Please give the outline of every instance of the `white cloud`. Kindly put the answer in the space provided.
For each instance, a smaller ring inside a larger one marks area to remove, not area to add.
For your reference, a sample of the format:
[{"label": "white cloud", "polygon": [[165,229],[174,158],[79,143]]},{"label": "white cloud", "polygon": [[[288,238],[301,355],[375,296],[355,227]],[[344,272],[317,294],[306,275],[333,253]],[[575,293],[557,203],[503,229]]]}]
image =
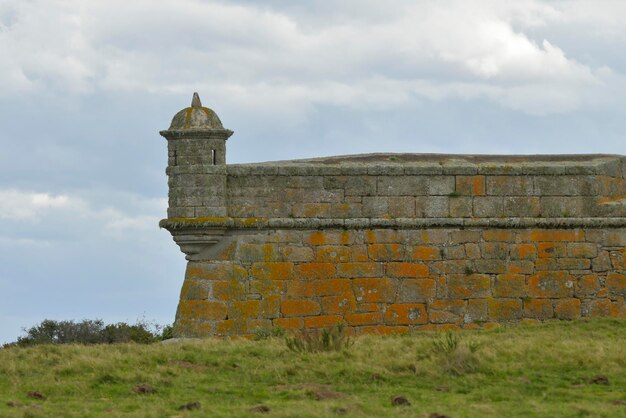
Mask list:
[{"label": "white cloud", "polygon": [[[10,224],[21,223],[23,227],[22,231],[28,231],[27,225],[32,225],[31,232],[41,228],[38,224],[44,223],[61,225],[67,228],[74,228],[78,230],[90,229],[101,235],[117,238],[148,231],[153,231],[157,229],[158,221],[165,213],[167,206],[167,199],[151,199],[138,196],[124,196],[126,203],[119,202],[119,197],[112,193],[111,200],[118,200],[119,207],[99,203],[78,195],[42,193],[10,189],[0,190],[0,224]],[[32,244],[35,240],[27,237],[16,236],[12,239],[23,240],[24,244]],[[46,242],[55,237],[45,237],[42,242]]]},{"label": "white cloud", "polygon": [[[411,85],[428,84],[441,97],[466,97],[470,88],[460,91],[458,85],[471,86],[484,98],[524,112],[541,114],[568,111],[584,105],[588,92],[604,82],[608,68],[593,68],[574,59],[548,38],[537,43],[524,34],[524,29],[566,22],[602,25],[601,15],[615,15],[607,9],[623,9],[617,3],[605,2],[585,20],[585,11],[592,11],[584,2],[546,3],[535,1],[506,2],[490,1],[398,2],[393,8],[362,2],[344,1],[327,5],[316,2],[317,11],[280,10],[243,4],[190,0],[173,2],[145,0],[125,1],[23,0],[2,8],[11,19],[0,20],[0,55],[11,58],[0,63],[0,95],[56,89],[77,94],[100,90],[146,91],[161,94],[187,92],[204,88],[206,93],[229,105],[298,118],[314,104],[328,104],[359,108],[364,102],[391,108],[410,100]],[[625,33],[624,25],[611,18],[611,28]],[[378,89],[382,79],[391,90]]]}]

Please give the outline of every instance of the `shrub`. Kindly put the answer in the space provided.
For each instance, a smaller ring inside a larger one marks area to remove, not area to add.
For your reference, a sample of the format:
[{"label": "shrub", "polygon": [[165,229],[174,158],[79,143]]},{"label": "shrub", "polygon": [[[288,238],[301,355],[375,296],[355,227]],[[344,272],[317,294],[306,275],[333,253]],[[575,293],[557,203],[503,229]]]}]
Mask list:
[{"label": "shrub", "polygon": [[340,351],[348,348],[352,346],[354,342],[347,334],[343,325],[341,324],[334,327],[320,330],[310,331],[306,330],[299,334],[297,334],[292,337],[286,337],[285,341],[288,349],[295,352],[307,352],[312,353],[319,352]]},{"label": "shrub", "polygon": [[462,342],[459,333],[446,332],[445,334],[436,339],[432,343],[431,352],[437,359],[440,366],[444,372],[454,375],[461,375],[473,372],[478,369],[480,361],[477,352],[480,346],[476,343],[471,341]]},{"label": "shrub", "polygon": [[24,330],[27,335],[19,337],[17,342],[5,345],[30,346],[44,344],[106,344],[132,342],[145,344],[170,338],[172,334],[172,326],[164,326],[160,333],[161,327],[155,325],[155,331],[151,330],[150,325],[144,321],[139,321],[133,325],[122,322],[106,325],[101,319],[91,320],[84,320],[79,322],[69,321],[58,321],[45,319],[39,324]]}]

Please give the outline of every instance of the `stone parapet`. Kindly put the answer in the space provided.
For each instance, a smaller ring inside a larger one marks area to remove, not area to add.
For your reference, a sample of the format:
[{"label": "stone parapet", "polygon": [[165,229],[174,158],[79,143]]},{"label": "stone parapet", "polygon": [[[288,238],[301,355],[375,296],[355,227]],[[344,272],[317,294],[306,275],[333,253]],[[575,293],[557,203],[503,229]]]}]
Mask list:
[{"label": "stone parapet", "polygon": [[545,155],[523,156],[410,154],[371,154],[249,164],[226,165],[226,141],[230,135],[215,112],[202,106],[196,94],[190,106],[175,114],[169,129],[160,133],[168,140],[168,169],[169,200],[168,217],[159,224],[169,231],[189,261],[175,321],[175,335],[188,337],[246,335],[276,327],[296,331],[345,324],[350,333],[402,333],[419,330],[491,327],[497,324],[597,316],[626,317],[626,157],[615,155]]}]

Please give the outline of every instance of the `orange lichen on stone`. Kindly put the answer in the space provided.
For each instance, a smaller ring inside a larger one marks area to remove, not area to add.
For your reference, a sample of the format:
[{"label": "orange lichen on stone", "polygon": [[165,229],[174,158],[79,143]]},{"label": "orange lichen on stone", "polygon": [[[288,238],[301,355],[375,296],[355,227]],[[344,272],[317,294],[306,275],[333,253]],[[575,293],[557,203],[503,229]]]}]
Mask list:
[{"label": "orange lichen on stone", "polygon": [[188,279],[192,278],[201,279],[219,279],[223,280],[234,279],[243,279],[247,277],[247,273],[246,269],[235,264],[229,263],[189,263],[186,270],[185,278]]},{"label": "orange lichen on stone", "polygon": [[260,306],[260,300],[249,300],[247,301],[235,301],[229,304],[228,309],[228,315],[229,319],[248,318],[256,318],[259,316]]},{"label": "orange lichen on stone", "polygon": [[260,263],[253,263],[250,272],[251,276],[258,279],[281,280],[289,279],[293,276],[294,264],[290,262],[262,262]]},{"label": "orange lichen on stone", "polygon": [[298,317],[292,318],[277,318],[272,320],[273,326],[283,329],[288,330],[298,330],[304,328],[304,323],[303,319]]},{"label": "orange lichen on stone", "polygon": [[385,322],[389,324],[401,325],[424,324],[428,322],[428,317],[425,305],[421,304],[408,303],[406,304],[392,304],[388,305],[385,315]]},{"label": "orange lichen on stone", "polygon": [[236,280],[230,280],[228,281],[214,281],[212,284],[212,294],[214,298],[221,301],[225,301],[242,300],[244,296],[245,292],[244,287],[242,283]]},{"label": "orange lichen on stone", "polygon": [[428,277],[429,271],[428,267],[424,264],[418,263],[396,262],[386,263],[386,272],[388,276],[402,278],[402,277],[413,278],[417,278],[419,277],[424,278]]},{"label": "orange lichen on stone", "polygon": [[296,266],[295,271],[296,276],[300,278],[307,279],[316,279],[331,278],[335,276],[335,264],[329,263],[304,263]]},{"label": "orange lichen on stone", "polygon": [[522,301],[519,299],[488,299],[489,309],[489,315],[491,320],[499,321],[503,321],[520,319],[523,315],[522,306]]},{"label": "orange lichen on stone", "polygon": [[462,321],[466,305],[466,300],[443,300],[434,300],[428,307],[429,320],[433,323],[458,323]]},{"label": "orange lichen on stone", "polygon": [[561,242],[539,242],[538,245],[538,258],[557,258],[566,256],[566,247],[565,243]]},{"label": "orange lichen on stone", "polygon": [[458,274],[449,276],[447,281],[449,296],[456,299],[477,298],[486,297],[491,295],[490,288],[490,276],[485,274],[476,274],[462,275]]},{"label": "orange lichen on stone", "polygon": [[524,316],[528,318],[532,318],[540,320],[548,319],[553,317],[553,309],[551,301],[548,299],[528,299],[524,301]]},{"label": "orange lichen on stone", "polygon": [[354,294],[358,302],[372,303],[389,302],[394,302],[396,293],[395,284],[391,279],[385,278],[362,278],[362,279],[353,279],[354,289]]},{"label": "orange lichen on stone", "polygon": [[600,289],[600,281],[597,275],[593,274],[589,274],[581,277],[578,281],[578,285],[576,293],[580,296],[591,296],[596,294]]},{"label": "orange lichen on stone", "polygon": [[344,263],[350,261],[351,257],[351,251],[349,247],[345,246],[318,246],[316,252],[316,261],[321,262],[332,262],[336,263],[339,262]]},{"label": "orange lichen on stone", "polygon": [[626,276],[622,274],[612,272],[608,274],[605,283],[606,287],[610,295],[614,297],[620,296],[625,297],[626,295]]},{"label": "orange lichen on stone", "polygon": [[388,243],[390,244],[372,244],[368,246],[368,253],[371,260],[378,261],[384,261],[399,260],[402,258],[401,253],[402,248],[400,244]]},{"label": "orange lichen on stone", "polygon": [[308,239],[309,244],[316,246],[321,245],[325,245],[327,241],[327,237],[325,232],[321,231],[316,231],[309,234]]},{"label": "orange lichen on stone", "polygon": [[536,230],[524,231],[519,234],[523,241],[584,241],[584,230],[575,229],[573,230]]},{"label": "orange lichen on stone", "polygon": [[498,229],[490,229],[484,231],[482,235],[485,241],[497,241],[510,242],[514,241],[515,236],[514,232],[510,230]]},{"label": "orange lichen on stone", "polygon": [[353,278],[360,277],[373,277],[382,275],[382,263],[370,262],[355,262],[351,263],[342,263],[337,265],[337,272],[338,276],[343,277]]},{"label": "orange lichen on stone", "polygon": [[179,304],[179,314],[181,318],[201,320],[212,320],[225,319],[227,315],[227,309],[225,303],[205,300],[181,300]]},{"label": "orange lichen on stone", "polygon": [[569,319],[569,320],[581,317],[581,303],[579,299],[571,298],[569,299],[560,299],[555,301],[554,311],[555,315],[558,319]]},{"label": "orange lichen on stone", "polygon": [[283,300],[281,304],[281,311],[285,317],[317,315],[321,313],[321,308],[319,303],[314,300]]},{"label": "orange lichen on stone", "polygon": [[356,302],[354,296],[350,294],[351,295],[333,296],[322,297],[322,311],[327,314],[344,314],[354,312],[356,308]]},{"label": "orange lichen on stone", "polygon": [[520,274],[501,274],[496,276],[493,292],[495,297],[521,297],[525,295],[525,276]]},{"label": "orange lichen on stone", "polygon": [[527,294],[533,298],[564,298],[571,297],[573,293],[574,282],[572,277],[566,271],[543,271],[529,277],[527,283]]},{"label": "orange lichen on stone", "polygon": [[331,327],[339,324],[343,322],[342,316],[334,315],[323,315],[319,316],[311,316],[303,318],[304,320],[304,326],[307,328],[316,328]]},{"label": "orange lichen on stone", "polygon": [[440,259],[440,254],[441,252],[438,247],[432,246],[415,246],[412,251],[412,260],[435,260]]},{"label": "orange lichen on stone", "polygon": [[349,279],[326,279],[324,280],[302,281],[295,280],[288,282],[287,289],[287,295],[290,297],[302,297],[304,298],[326,296],[331,296],[352,295],[352,289]]},{"label": "orange lichen on stone", "polygon": [[485,177],[481,175],[474,176],[456,176],[456,186],[455,188],[456,192],[462,195],[481,196],[485,195]]},{"label": "orange lichen on stone", "polygon": [[537,258],[537,247],[533,244],[512,244],[510,247],[510,251],[511,259],[516,260],[532,260]]},{"label": "orange lichen on stone", "polygon": [[259,316],[262,318],[277,318],[280,314],[280,296],[276,295],[268,295],[263,298],[260,303],[260,309]]},{"label": "orange lichen on stone", "polygon": [[344,318],[349,325],[356,326],[378,324],[382,322],[383,318],[381,312],[368,312],[364,313],[358,313],[346,314]]}]

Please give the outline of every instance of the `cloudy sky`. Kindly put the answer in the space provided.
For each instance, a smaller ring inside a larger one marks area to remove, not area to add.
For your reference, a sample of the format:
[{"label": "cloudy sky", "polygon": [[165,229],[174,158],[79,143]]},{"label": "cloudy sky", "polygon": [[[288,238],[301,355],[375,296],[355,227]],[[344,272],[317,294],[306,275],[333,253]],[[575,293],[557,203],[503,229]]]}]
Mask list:
[{"label": "cloudy sky", "polygon": [[47,319],[101,318],[107,321],[134,321],[142,317],[163,324],[172,323],[185,267],[184,259],[166,231],[157,228],[166,211],[166,141],[158,135],[178,110],[189,105],[192,93],[198,90],[205,105],[216,110],[226,127],[235,131],[228,143],[228,163],[235,163],[371,152],[510,153],[626,153],[626,2],[620,0],[554,1],[518,0],[514,1],[316,0],[305,1],[101,0],[0,0],[0,343],[14,340],[23,328]]}]

